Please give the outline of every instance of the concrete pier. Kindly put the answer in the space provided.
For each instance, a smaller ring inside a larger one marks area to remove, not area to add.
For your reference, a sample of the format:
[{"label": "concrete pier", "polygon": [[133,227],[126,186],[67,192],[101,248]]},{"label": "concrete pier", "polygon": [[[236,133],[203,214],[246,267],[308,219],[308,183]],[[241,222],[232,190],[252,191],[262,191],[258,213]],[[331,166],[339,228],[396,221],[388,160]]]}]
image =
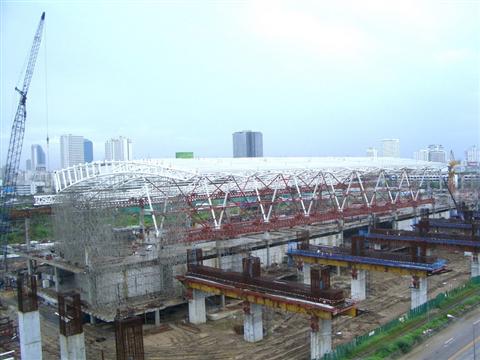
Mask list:
[{"label": "concrete pier", "polygon": [[332,350],[332,320],[320,319],[313,318],[311,325],[311,360],[320,360],[324,355]]},{"label": "concrete pier", "polygon": [[480,276],[480,271],[479,254],[477,253],[472,253],[471,260],[471,275],[472,279],[474,277]]},{"label": "concrete pier", "polygon": [[69,336],[66,336],[60,333],[60,354],[61,360],[85,360],[86,358],[84,333],[82,331],[81,333]]},{"label": "concrete pier", "polygon": [[24,312],[18,311],[18,325],[20,341],[20,348],[22,356],[22,359],[42,359],[42,353],[40,323],[40,315],[38,309],[35,311]]},{"label": "concrete pier", "polygon": [[24,276],[20,274],[17,278],[18,319],[18,324],[20,348],[22,359],[42,359],[41,327],[40,326],[40,316],[38,308],[37,289],[37,277],[33,275]]},{"label": "concrete pier", "polygon": [[303,263],[303,283],[307,285],[310,285],[311,283],[311,264],[305,263]]},{"label": "concrete pier", "polygon": [[428,301],[427,288],[428,288],[427,283],[427,278],[419,278],[414,276],[413,278],[412,276],[411,297],[411,309],[414,309],[419,306],[427,302]]},{"label": "concrete pier", "polygon": [[73,292],[58,293],[59,334],[60,352],[60,360],[86,360],[86,356],[85,339],[83,329],[83,314],[81,308],[80,294]]},{"label": "concrete pier", "polygon": [[193,289],[192,292],[192,298],[188,300],[189,318],[190,323],[195,324],[199,324],[206,323],[206,309],[205,300],[206,294],[198,290]]},{"label": "concrete pier", "polygon": [[160,310],[156,310],[154,311],[155,319],[155,325],[158,326],[160,325]]},{"label": "concrete pier", "polygon": [[366,298],[366,270],[352,270],[351,287],[351,298],[358,301],[365,300]]},{"label": "concrete pier", "polygon": [[244,308],[244,340],[248,342],[255,342],[263,340],[263,331],[262,310],[262,306],[257,304],[245,303]]}]

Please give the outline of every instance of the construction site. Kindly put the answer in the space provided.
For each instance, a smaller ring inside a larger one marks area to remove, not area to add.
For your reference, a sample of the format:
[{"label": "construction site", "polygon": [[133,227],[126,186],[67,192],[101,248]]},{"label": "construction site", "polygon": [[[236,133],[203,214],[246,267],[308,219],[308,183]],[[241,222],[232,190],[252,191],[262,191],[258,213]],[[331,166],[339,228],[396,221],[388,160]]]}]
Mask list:
[{"label": "construction site", "polygon": [[[349,158],[264,158],[254,159],[210,159],[91,163],[55,172],[56,194],[35,197],[36,207],[14,214],[26,227],[36,212],[51,213],[55,237],[47,243],[30,243],[27,230],[25,244],[10,246],[7,277],[13,290],[3,292],[4,318],[8,317],[12,330],[16,327],[16,304],[22,292],[27,299],[34,292],[36,305],[23,311],[40,314],[35,320],[41,328],[36,344],[25,345],[25,350],[42,351],[45,359],[67,358],[59,340],[59,319],[71,319],[59,316],[63,297],[77,296],[76,318],[79,325],[72,336],[82,334],[82,343],[65,341],[63,348],[79,346],[89,359],[146,359],[183,358],[187,359],[264,358],[319,358],[335,346],[369,330],[423,303],[440,291],[454,287],[478,273],[478,224],[472,211],[468,220],[446,220],[455,206],[446,185],[447,174],[441,168],[401,159],[373,162],[369,159]],[[472,197],[469,191],[457,190],[457,196]]]},{"label": "construction site", "polygon": [[[3,244],[0,338],[0,359],[113,359],[122,360],[171,359],[322,359],[338,346],[427,303],[438,294],[479,276],[480,230],[479,198],[480,176],[457,176],[451,164],[396,158],[329,157],[233,158],[159,159],[123,161],[98,161],[75,165],[54,172],[55,193],[36,196],[30,206],[15,208],[10,201],[15,192],[2,191],[2,234],[7,233],[12,221],[24,226],[25,242],[18,244]],[[13,127],[4,188],[14,187],[23,138],[26,97],[42,34],[43,14],[36,34],[15,121],[23,122],[23,126]],[[53,237],[42,242],[30,241],[30,221],[40,214],[48,216],[53,226]]]}]

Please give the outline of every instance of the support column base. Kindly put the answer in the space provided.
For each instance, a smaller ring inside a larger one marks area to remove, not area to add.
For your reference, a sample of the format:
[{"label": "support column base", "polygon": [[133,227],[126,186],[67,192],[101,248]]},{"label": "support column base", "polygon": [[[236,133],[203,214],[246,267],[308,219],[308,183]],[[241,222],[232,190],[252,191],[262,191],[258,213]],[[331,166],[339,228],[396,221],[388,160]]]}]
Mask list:
[{"label": "support column base", "polygon": [[61,360],[85,360],[86,358],[84,333],[72,335],[67,337],[60,333],[60,350]]},{"label": "support column base", "polygon": [[18,325],[20,341],[20,348],[22,356],[22,359],[42,359],[42,346],[41,339],[40,320],[40,316],[39,311],[33,311],[24,313],[19,311],[18,314]]},{"label": "support column base", "polygon": [[206,323],[206,316],[205,295],[202,291],[194,290],[192,292],[192,299],[188,300],[189,314],[189,322],[193,324],[199,324]]},{"label": "support column base", "polygon": [[245,305],[247,309],[244,309],[244,340],[248,342],[257,342],[263,340],[263,330],[262,309],[261,305],[254,304]]},{"label": "support column base", "polygon": [[331,352],[332,348],[332,320],[318,320],[318,332],[312,329],[310,333],[311,339],[311,360],[319,360],[327,353]]},{"label": "support column base", "polygon": [[[427,278],[418,278],[418,280],[412,279],[411,296],[411,309],[414,309],[422,305],[428,301],[427,286]],[[418,282],[418,284],[414,283]]]}]

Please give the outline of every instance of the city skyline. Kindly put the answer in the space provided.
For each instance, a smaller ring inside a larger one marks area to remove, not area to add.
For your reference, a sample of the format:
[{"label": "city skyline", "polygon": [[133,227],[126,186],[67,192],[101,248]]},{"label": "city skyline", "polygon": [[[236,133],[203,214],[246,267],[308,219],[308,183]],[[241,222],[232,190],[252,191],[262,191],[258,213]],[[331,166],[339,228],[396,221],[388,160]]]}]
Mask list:
[{"label": "city skyline", "polygon": [[[66,132],[83,134],[93,142],[95,159],[100,160],[104,138],[112,133],[127,134],[136,144],[135,153],[138,158],[168,157],[178,149],[188,148],[200,157],[227,157],[231,155],[231,134],[239,128],[254,128],[268,135],[264,144],[265,156],[287,156],[358,155],[381,138],[397,137],[402,139],[401,157],[408,157],[426,143],[443,143],[457,154],[464,154],[464,144],[479,144],[478,83],[479,24],[475,16],[477,4],[415,4],[416,13],[407,12],[411,4],[398,4],[395,12],[378,2],[374,16],[371,8],[355,6],[355,15],[336,4],[314,4],[296,7],[286,3],[254,4],[214,4],[186,7],[167,4],[115,7],[107,3],[92,4],[89,10],[75,3],[68,6],[40,2],[21,5],[2,3],[2,26],[1,151],[4,159],[13,114],[12,105],[18,101],[14,90],[25,54],[31,44],[31,33],[41,11],[45,10],[49,19],[47,36],[38,57],[38,69],[48,68],[48,79],[42,69],[35,73],[29,96],[25,143],[41,144],[46,150],[47,131],[51,140],[48,152],[52,168],[59,168],[59,136]],[[138,38],[154,44],[151,48],[138,47]],[[48,132],[45,105],[45,82],[48,90]],[[136,56],[123,56],[126,44]],[[221,37],[217,30],[219,25],[226,30]],[[185,25],[184,18],[195,19]],[[388,18],[388,25],[378,20]],[[28,155],[23,151],[22,164]],[[49,55],[45,63],[45,47]],[[343,22],[337,15],[342,12]]]}]

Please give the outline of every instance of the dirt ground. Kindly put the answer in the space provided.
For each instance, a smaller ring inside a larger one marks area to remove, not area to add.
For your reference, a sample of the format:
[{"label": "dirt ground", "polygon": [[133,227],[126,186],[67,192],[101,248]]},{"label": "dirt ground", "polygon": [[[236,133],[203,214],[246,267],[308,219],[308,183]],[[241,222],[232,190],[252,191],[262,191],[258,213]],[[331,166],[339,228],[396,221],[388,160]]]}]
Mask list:
[{"label": "dirt ground", "polygon": [[[187,306],[181,306],[174,312],[162,314],[163,331],[155,333],[154,325],[145,325],[144,343],[146,359],[236,359],[240,360],[265,359],[308,359],[310,352],[309,318],[303,316],[266,309],[264,313],[264,324],[267,334],[263,340],[257,343],[246,343],[234,330],[234,326],[243,324],[241,307],[237,306],[230,317],[220,320],[208,322],[199,326],[187,326],[182,323],[187,314]],[[387,273],[378,273],[370,272],[367,276],[367,300],[361,302],[358,307],[365,311],[356,318],[339,317],[333,321],[333,346],[349,341],[355,336],[363,334],[408,311],[410,306],[410,276],[401,277]],[[428,278],[428,298],[433,298],[439,293],[456,287],[468,279],[470,271],[469,259],[460,252],[438,251],[435,255],[448,260],[450,272]],[[87,358],[92,360],[101,359],[115,359],[114,330],[112,324],[84,324],[86,338]],[[58,320],[54,308],[41,305],[43,349],[44,359],[59,359],[58,330]],[[1,292],[4,308],[0,315],[15,318],[15,297],[13,292]],[[348,295],[350,286],[350,277],[345,270],[340,276],[332,276],[332,286],[344,288]],[[208,310],[214,310],[211,305]]]}]

